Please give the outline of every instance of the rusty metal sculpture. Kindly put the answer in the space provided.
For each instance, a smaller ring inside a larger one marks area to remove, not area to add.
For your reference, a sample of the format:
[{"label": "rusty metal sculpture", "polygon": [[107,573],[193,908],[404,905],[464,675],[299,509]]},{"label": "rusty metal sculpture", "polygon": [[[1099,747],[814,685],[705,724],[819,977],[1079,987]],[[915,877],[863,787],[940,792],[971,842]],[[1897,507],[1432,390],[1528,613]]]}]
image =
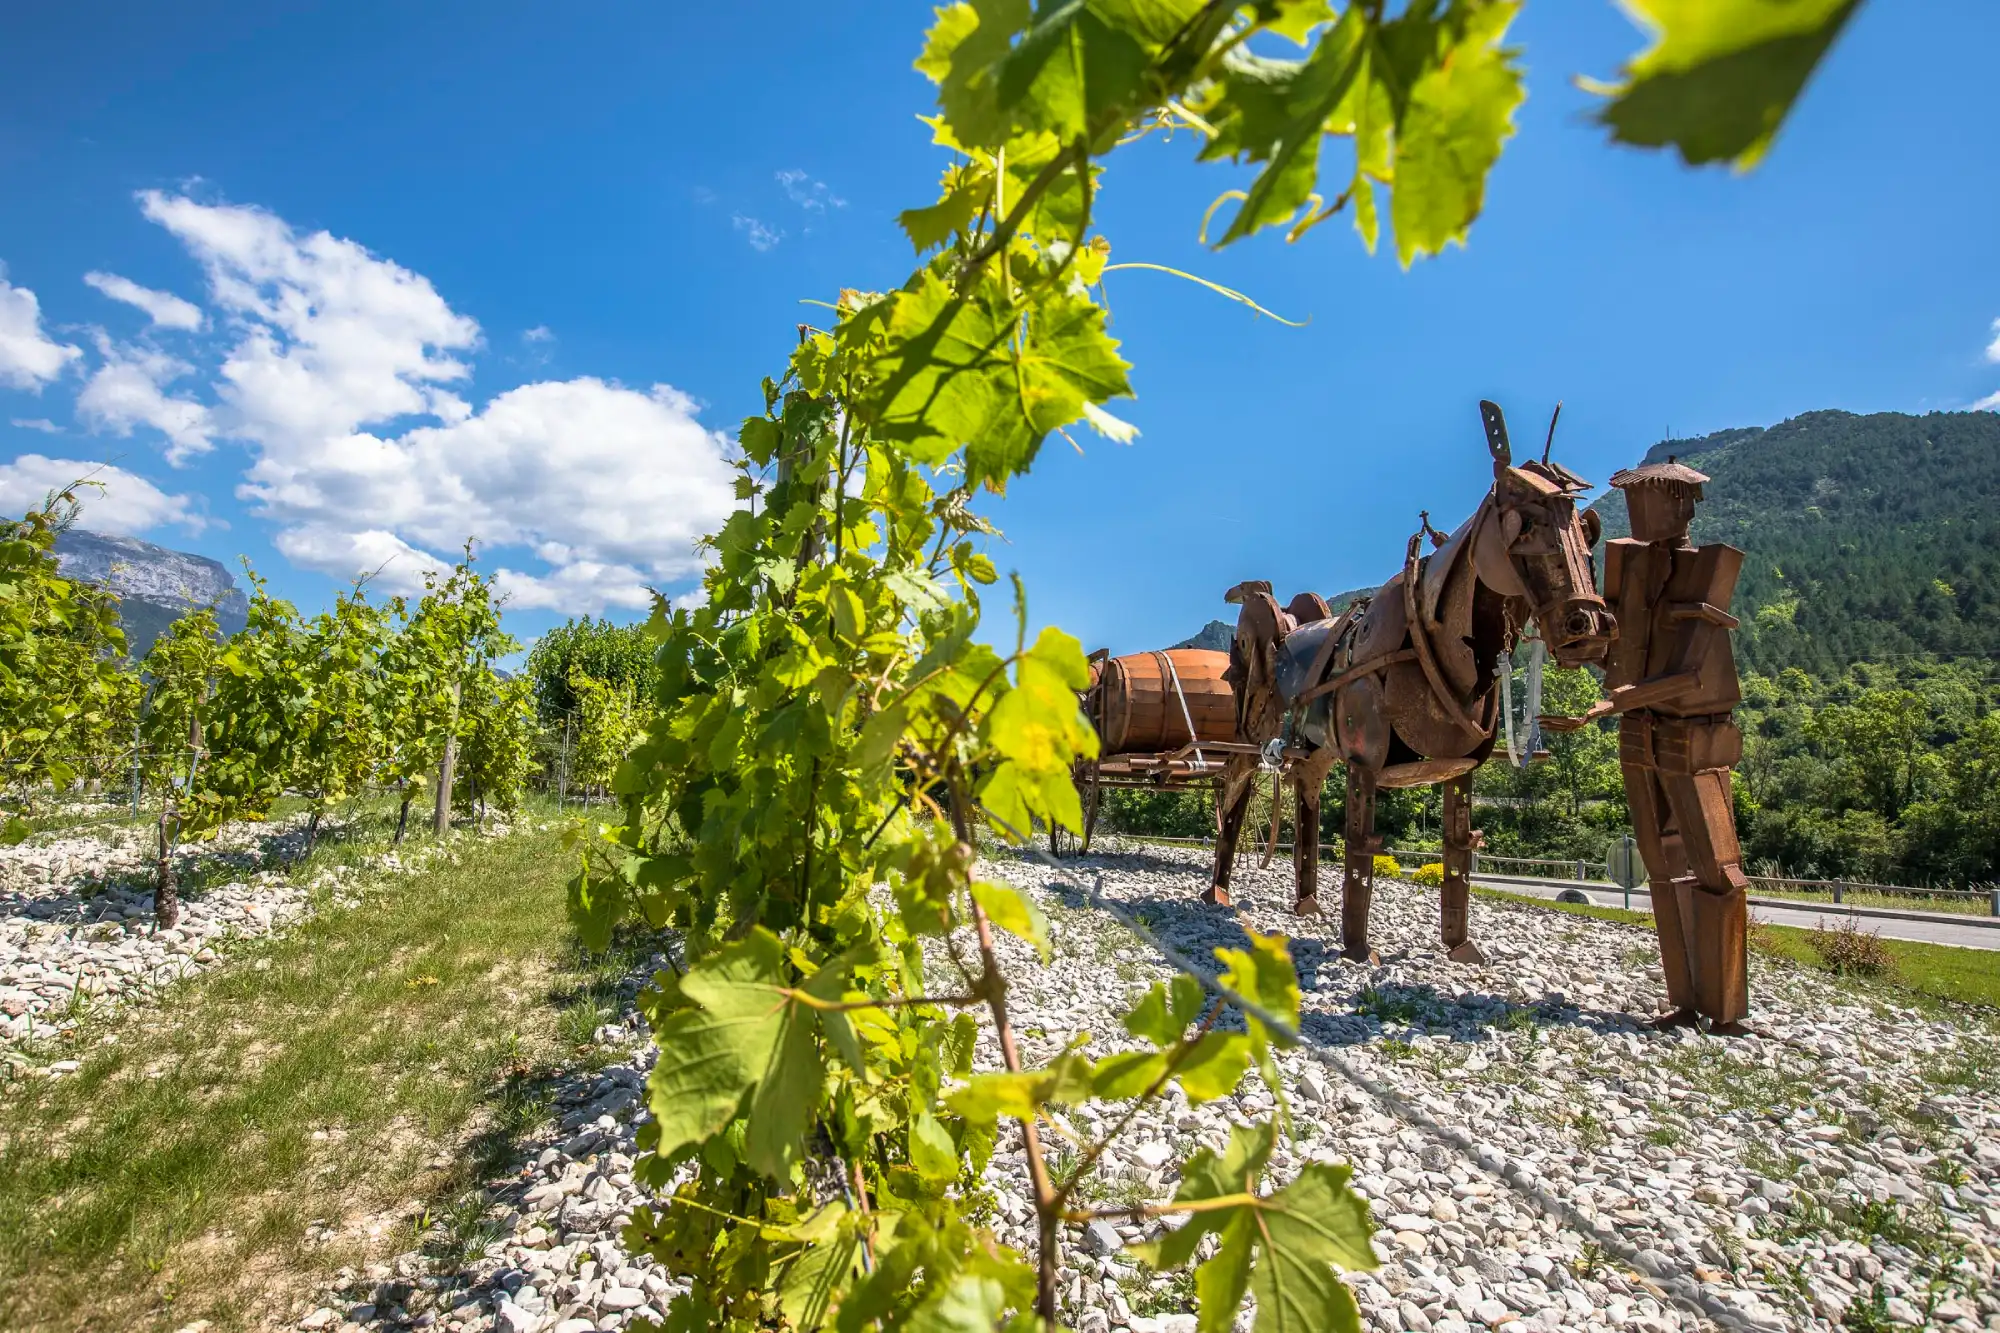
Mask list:
[{"label": "rusty metal sculpture", "polygon": [[1707,476],[1671,459],[1615,474],[1610,483],[1625,492],[1633,536],[1607,544],[1604,585],[1621,630],[1606,659],[1607,698],[1576,718],[1542,718],[1549,730],[1572,730],[1596,718],[1620,713],[1620,760],[1637,843],[1646,864],[1668,995],[1675,1010],[1662,1023],[1683,1026],[1706,1016],[1720,1033],[1738,1034],[1747,1011],[1747,888],[1732,811],[1731,770],[1742,754],[1741,736],[1731,714],[1741,695],[1729,634],[1738,622],[1728,611],[1745,553],[1721,543],[1692,546],[1688,531]]},{"label": "rusty metal sculpture", "polygon": [[[1226,676],[1229,654],[1214,650],[1181,648],[1112,657],[1102,648],[1090,655],[1091,679],[1079,702],[1099,737],[1099,756],[1079,763],[1073,776],[1082,798],[1084,817],[1081,850],[1088,851],[1105,788],[1177,789],[1213,783],[1223,771],[1226,755],[1243,747],[1235,743],[1235,710]],[[1060,855],[1063,841],[1058,829],[1051,828],[1051,851]]]},{"label": "rusty metal sculpture", "polygon": [[[1368,935],[1375,851],[1374,810],[1377,789],[1444,784],[1444,881],[1441,906],[1441,942],[1455,961],[1481,961],[1469,931],[1469,870],[1475,839],[1470,823],[1471,773],[1494,748],[1498,710],[1491,663],[1513,648],[1528,621],[1535,621],[1559,663],[1568,667],[1603,660],[1615,622],[1596,590],[1590,552],[1597,536],[1595,513],[1576,511],[1588,484],[1547,457],[1514,466],[1503,414],[1495,404],[1480,404],[1496,481],[1475,513],[1447,538],[1423,524],[1408,544],[1403,572],[1335,618],[1318,598],[1298,599],[1281,611],[1267,582],[1241,583],[1226,596],[1242,607],[1229,673],[1236,699],[1238,738],[1257,753],[1231,757],[1218,792],[1219,826],[1212,880],[1203,900],[1227,905],[1231,868],[1258,767],[1279,768],[1294,789],[1296,905],[1299,914],[1317,913],[1319,807],[1324,779],[1336,759],[1347,765],[1342,944],[1348,958],[1372,958]],[[1419,554],[1427,533],[1435,549]]]}]

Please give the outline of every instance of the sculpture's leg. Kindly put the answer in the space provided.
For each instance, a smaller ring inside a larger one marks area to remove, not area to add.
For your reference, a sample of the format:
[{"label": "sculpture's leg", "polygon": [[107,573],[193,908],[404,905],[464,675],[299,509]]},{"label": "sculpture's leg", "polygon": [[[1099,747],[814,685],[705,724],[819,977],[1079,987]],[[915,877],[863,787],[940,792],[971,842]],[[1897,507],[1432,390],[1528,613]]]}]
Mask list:
[{"label": "sculpture's leg", "polygon": [[1295,913],[1302,916],[1317,916],[1320,910],[1317,900],[1317,878],[1319,866],[1319,826],[1323,773],[1315,766],[1307,765],[1294,775],[1295,800],[1294,855],[1295,879]]},{"label": "sculpture's leg", "polygon": [[1096,764],[1092,764],[1085,803],[1084,827],[1079,854],[1087,855],[1090,849],[1095,827],[1101,807],[1102,789],[1100,770]]},{"label": "sculpture's leg", "polygon": [[1218,787],[1217,796],[1218,829],[1210,888],[1203,893],[1202,902],[1226,906],[1233,904],[1228,887],[1239,837],[1248,811],[1256,770],[1253,763],[1239,757],[1231,760]]},{"label": "sculpture's leg", "polygon": [[1748,1012],[1747,981],[1747,882],[1740,865],[1740,854],[1731,805],[1730,776],[1727,770],[1710,770],[1689,775],[1669,775],[1665,784],[1694,874],[1686,894],[1684,946],[1687,952],[1694,1007],[1711,1021],[1712,1030],[1727,1035],[1741,1035]]},{"label": "sculpture's leg", "polygon": [[1687,899],[1692,890],[1682,838],[1653,759],[1651,715],[1641,712],[1628,713],[1621,722],[1621,766],[1637,848],[1646,867],[1665,984],[1673,1012],[1657,1021],[1657,1026],[1685,1026],[1696,1021],[1695,993],[1687,946],[1692,917]]},{"label": "sculpture's leg", "polygon": [[1469,877],[1474,839],[1471,827],[1472,775],[1466,774],[1443,783],[1443,877],[1441,889],[1441,941],[1451,962],[1482,964],[1486,958],[1469,937]]},{"label": "sculpture's leg", "polygon": [[1342,955],[1354,961],[1378,962],[1378,957],[1368,944],[1368,928],[1374,876],[1373,859],[1376,848],[1374,829],[1376,773],[1358,763],[1348,763],[1344,834],[1344,874],[1342,908]]}]

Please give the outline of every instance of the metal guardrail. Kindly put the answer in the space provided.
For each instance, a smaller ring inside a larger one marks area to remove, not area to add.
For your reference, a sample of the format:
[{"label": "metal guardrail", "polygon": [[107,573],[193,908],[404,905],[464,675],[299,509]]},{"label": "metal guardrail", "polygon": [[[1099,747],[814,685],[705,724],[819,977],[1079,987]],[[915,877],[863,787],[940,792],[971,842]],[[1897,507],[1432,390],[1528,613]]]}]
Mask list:
[{"label": "metal guardrail", "polygon": [[[1985,901],[1990,916],[2000,919],[2000,885],[1982,889],[1952,889],[1883,885],[1860,881],[1791,878],[1747,875],[1752,885],[1780,891],[1790,890],[1829,895],[1834,905],[1843,905],[1851,892],[1896,897]],[[1619,888],[1610,878],[1608,862],[1579,859],[1508,857],[1474,852],[1471,872],[1503,866],[1549,867],[1568,873],[1539,876],[1550,879],[1572,879],[1580,884]],[[1383,855],[1426,863],[1441,860],[1442,852],[1434,849],[1384,849]],[[1209,847],[1214,839],[1144,835],[1121,835],[1149,842]],[[1339,844],[1320,843],[1322,853],[1337,852]],[[1280,841],[1276,850],[1289,852],[1294,844]]]}]

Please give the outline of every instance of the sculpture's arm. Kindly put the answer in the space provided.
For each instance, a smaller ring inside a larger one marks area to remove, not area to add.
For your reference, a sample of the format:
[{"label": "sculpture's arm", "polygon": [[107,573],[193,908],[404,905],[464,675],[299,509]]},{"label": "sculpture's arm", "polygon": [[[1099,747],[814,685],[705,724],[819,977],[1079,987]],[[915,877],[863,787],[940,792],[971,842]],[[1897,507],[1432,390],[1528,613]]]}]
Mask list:
[{"label": "sculpture's arm", "polygon": [[1738,618],[1706,602],[1672,605],[1668,611],[1668,620],[1677,621],[1696,619],[1726,630],[1733,630],[1741,624]]},{"label": "sculpture's arm", "polygon": [[1544,715],[1539,720],[1545,730],[1556,732],[1574,731],[1599,718],[1655,704],[1671,698],[1696,684],[1698,680],[1697,673],[1689,671],[1651,678],[1637,684],[1615,688],[1608,697],[1595,703],[1582,715],[1566,717]]}]

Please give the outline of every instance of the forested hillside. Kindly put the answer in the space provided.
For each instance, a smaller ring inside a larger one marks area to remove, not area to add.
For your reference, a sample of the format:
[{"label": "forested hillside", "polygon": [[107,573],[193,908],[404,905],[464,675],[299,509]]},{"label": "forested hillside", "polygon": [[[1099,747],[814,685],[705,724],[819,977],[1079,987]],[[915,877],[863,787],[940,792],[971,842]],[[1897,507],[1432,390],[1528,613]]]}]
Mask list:
[{"label": "forested hillside", "polygon": [[[2000,654],[2000,413],[1858,414],[1829,410],[1808,413],[1766,429],[1733,429],[1694,439],[1661,442],[1646,455],[1649,460],[1677,456],[1712,477],[1694,527],[1696,541],[1726,540],[1749,553],[1736,602],[1744,621],[1737,648],[1742,665],[1769,675],[1795,666],[1823,679],[1838,677],[1853,663],[1901,661],[1917,656],[1994,661]],[[1609,537],[1628,533],[1623,496],[1614,491],[1596,503]]]}]

